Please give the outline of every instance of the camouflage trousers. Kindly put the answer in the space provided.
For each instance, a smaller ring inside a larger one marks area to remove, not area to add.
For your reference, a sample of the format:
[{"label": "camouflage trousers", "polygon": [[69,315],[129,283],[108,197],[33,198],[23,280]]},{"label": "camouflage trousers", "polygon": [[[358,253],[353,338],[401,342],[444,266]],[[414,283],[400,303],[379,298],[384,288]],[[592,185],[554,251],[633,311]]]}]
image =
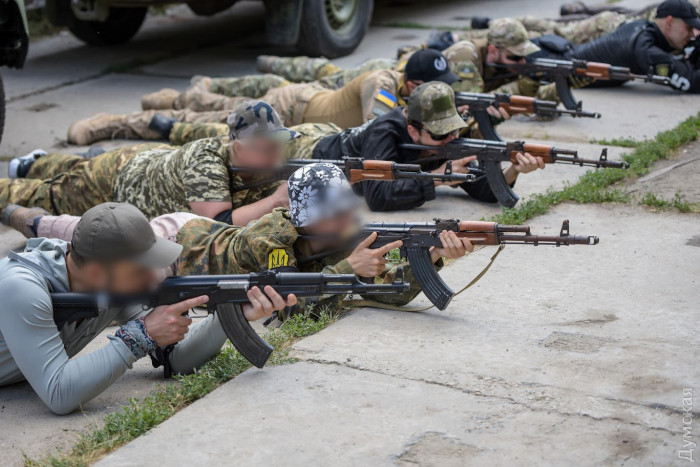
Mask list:
[{"label": "camouflage trousers", "polygon": [[139,152],[134,148],[142,148],[154,146],[150,144],[124,148],[105,153],[92,159],[85,159],[79,156],[60,154],[49,154],[38,158],[31,168],[26,179],[0,179],[0,206],[4,207],[11,203],[29,207],[37,206],[58,214],[82,215],[85,211],[99,204],[114,200],[113,189],[116,176],[124,165]]},{"label": "camouflage trousers", "polygon": [[[287,150],[287,159],[312,159],[314,148],[323,137],[336,134],[344,131],[335,124],[310,123],[306,123],[291,128],[301,135],[289,143]],[[339,159],[343,155],[338,155]]]},{"label": "camouflage trousers", "polygon": [[311,82],[316,81],[323,87],[329,89],[340,89],[355,78],[364,73],[369,71],[397,69],[397,61],[393,59],[378,58],[365,61],[359,66],[348,69],[342,69],[332,64],[326,58],[314,58],[303,56],[295,57],[274,57],[270,64],[271,72],[291,82]]},{"label": "camouflage trousers", "polygon": [[188,123],[178,122],[173,127],[169,136],[169,143],[175,146],[182,146],[190,142],[202,139],[228,135],[229,133],[229,125],[222,123]]},{"label": "camouflage trousers", "polygon": [[137,112],[127,115],[120,115],[100,114],[74,123],[68,130],[68,142],[79,145],[88,145],[102,140],[117,139],[159,140],[163,138],[159,133],[149,129],[149,123],[156,114],[160,114],[170,118],[174,118],[181,122],[194,123],[226,123],[229,111],[198,112],[187,109],[179,110],[153,110]]}]

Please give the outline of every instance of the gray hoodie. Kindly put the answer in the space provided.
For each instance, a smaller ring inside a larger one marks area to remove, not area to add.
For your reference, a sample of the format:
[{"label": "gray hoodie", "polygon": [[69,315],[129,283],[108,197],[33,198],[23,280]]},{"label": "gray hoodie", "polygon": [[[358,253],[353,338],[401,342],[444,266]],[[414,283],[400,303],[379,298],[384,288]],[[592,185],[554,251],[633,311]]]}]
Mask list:
[{"label": "gray hoodie", "polygon": [[[12,253],[0,262],[0,386],[26,380],[51,410],[58,414],[70,413],[82,404],[100,394],[132,366],[137,359],[121,339],[111,336],[105,346],[87,355],[71,359],[78,353],[113,321],[123,324],[148,313],[141,306],[107,310],[96,317],[66,324],[59,332],[54,322],[50,293],[70,291],[66,263],[67,243],[59,239],[29,239],[24,253]],[[210,316],[190,328],[185,340],[178,344],[171,356],[173,371],[188,372],[200,366],[220,349],[227,338],[215,316]]]}]

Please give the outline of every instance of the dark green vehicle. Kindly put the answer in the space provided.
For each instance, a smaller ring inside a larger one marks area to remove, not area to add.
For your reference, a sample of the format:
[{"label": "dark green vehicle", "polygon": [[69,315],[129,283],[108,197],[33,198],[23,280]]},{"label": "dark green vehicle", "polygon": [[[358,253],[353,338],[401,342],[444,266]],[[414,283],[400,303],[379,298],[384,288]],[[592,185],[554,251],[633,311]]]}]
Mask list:
[{"label": "dark green vehicle", "polygon": [[[321,55],[330,58],[346,55],[355,49],[367,31],[373,11],[373,0],[262,0],[266,9],[266,33],[268,42],[274,45],[297,46],[302,53],[315,56]],[[45,0],[45,10],[50,21],[57,26],[65,26],[79,39],[92,46],[107,46],[126,42],[136,34],[144,20],[149,6],[177,3],[171,0]],[[209,16],[229,8],[239,0],[191,0],[185,2],[195,14]]]},{"label": "dark green vehicle", "polygon": [[[24,0],[0,0],[0,66],[8,66],[14,68],[21,68],[24,64],[26,58],[28,47],[28,32],[26,16],[24,5]],[[5,97],[4,86],[0,75],[0,138],[1,140],[4,127],[5,115]]]}]

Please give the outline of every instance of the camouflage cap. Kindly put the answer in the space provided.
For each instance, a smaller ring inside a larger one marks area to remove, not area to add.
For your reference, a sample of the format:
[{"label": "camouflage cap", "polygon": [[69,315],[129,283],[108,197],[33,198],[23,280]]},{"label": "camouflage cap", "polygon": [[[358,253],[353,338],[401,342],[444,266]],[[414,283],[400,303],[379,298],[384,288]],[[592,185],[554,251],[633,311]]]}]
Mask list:
[{"label": "camouflage cap", "polygon": [[407,111],[408,119],[419,123],[428,131],[436,135],[444,135],[467,126],[456,109],[454,92],[450,86],[441,82],[429,82],[418,86],[409,97]]},{"label": "camouflage cap", "polygon": [[231,139],[243,139],[255,137],[267,138],[280,142],[287,142],[299,136],[298,133],[284,126],[277,112],[268,104],[260,100],[249,100],[236,107],[227,118],[227,123],[229,126],[229,134]]},{"label": "camouflage cap", "polygon": [[515,55],[523,57],[541,50],[538,46],[529,40],[529,36],[527,31],[520,21],[513,18],[501,18],[490,21],[488,35],[488,40],[489,44],[506,50]]}]

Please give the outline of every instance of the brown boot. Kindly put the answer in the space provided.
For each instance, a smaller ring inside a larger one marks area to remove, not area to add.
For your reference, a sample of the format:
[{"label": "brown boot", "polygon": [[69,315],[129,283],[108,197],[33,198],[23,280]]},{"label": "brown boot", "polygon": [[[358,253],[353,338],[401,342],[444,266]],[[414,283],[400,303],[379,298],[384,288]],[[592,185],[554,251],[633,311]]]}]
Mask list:
[{"label": "brown boot", "polygon": [[83,146],[91,144],[98,141],[128,137],[130,133],[127,127],[128,115],[113,115],[105,113],[100,113],[92,117],[75,122],[69,127],[67,138],[69,143]]},{"label": "brown boot", "polygon": [[144,95],[141,99],[141,104],[142,110],[151,110],[172,109],[175,101],[181,92],[174,89],[166,88],[159,91]]},{"label": "brown boot", "polygon": [[35,221],[36,219],[44,216],[51,215],[48,211],[38,207],[28,208],[14,204],[10,204],[5,209],[0,220],[2,224],[12,228],[20,232],[27,238],[36,238],[37,234],[34,229]]},{"label": "brown boot", "polygon": [[567,16],[583,14],[591,14],[588,8],[584,3],[580,1],[575,1],[577,2],[562,4],[560,7],[560,16]]}]

